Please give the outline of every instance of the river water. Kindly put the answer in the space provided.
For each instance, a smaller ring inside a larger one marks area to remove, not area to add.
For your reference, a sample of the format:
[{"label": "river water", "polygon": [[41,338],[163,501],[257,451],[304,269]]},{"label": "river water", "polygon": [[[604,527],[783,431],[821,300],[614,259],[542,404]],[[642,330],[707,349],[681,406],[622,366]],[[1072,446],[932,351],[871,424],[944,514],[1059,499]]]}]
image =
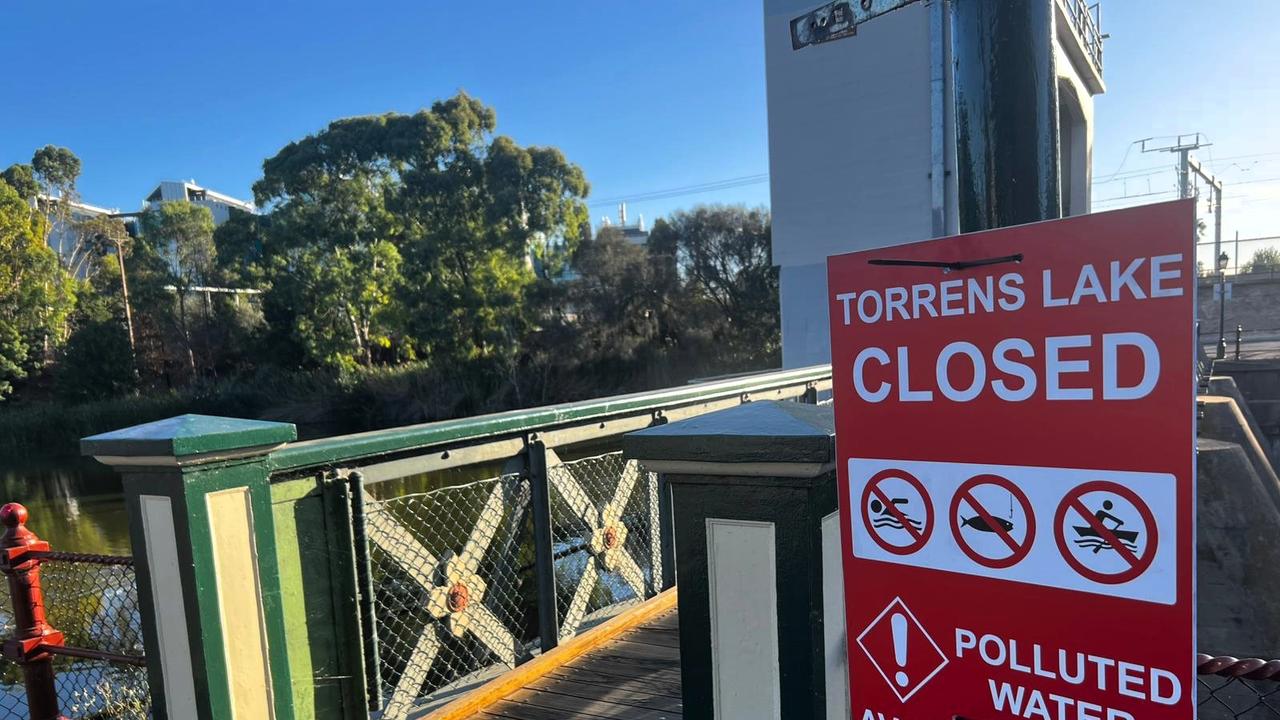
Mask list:
[{"label": "river water", "polygon": [[121,480],[112,470],[91,459],[75,457],[35,460],[0,466],[0,502],[21,502],[29,511],[28,527],[55,550],[127,555],[131,548],[126,510],[121,492]]}]

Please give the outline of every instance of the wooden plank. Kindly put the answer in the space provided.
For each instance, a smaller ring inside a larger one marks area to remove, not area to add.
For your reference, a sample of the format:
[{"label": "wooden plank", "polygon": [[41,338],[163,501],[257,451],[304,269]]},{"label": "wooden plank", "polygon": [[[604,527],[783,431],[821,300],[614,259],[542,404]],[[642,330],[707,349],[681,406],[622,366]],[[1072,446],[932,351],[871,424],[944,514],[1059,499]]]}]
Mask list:
[{"label": "wooden plank", "polygon": [[[474,720],[488,720],[492,718],[499,718],[503,720],[565,720],[565,714],[562,710],[543,708],[504,700],[500,700],[484,710],[481,714],[474,716]],[[585,715],[581,717],[599,717]]]},{"label": "wooden plank", "polygon": [[671,648],[679,648],[679,634],[662,631],[641,628],[627,634],[622,638],[629,642],[656,645]]},{"label": "wooden plank", "polygon": [[642,689],[633,688],[626,682],[610,686],[598,685],[551,677],[544,677],[529,685],[527,690],[568,695],[584,699],[670,712],[682,712],[682,699],[653,694]]},{"label": "wooden plank", "polygon": [[425,720],[461,720],[468,718],[536,679],[602,646],[631,629],[675,608],[677,600],[676,588],[672,588],[647,601],[632,608],[510,671],[472,692],[431,713]]},{"label": "wooden plank", "polygon": [[639,676],[632,673],[611,673],[604,669],[595,666],[584,668],[566,668],[554,671],[547,676],[584,683],[596,684],[611,687],[623,686],[635,690],[641,690],[656,695],[677,698],[682,698],[681,678],[678,671],[664,676],[647,675]]},{"label": "wooden plank", "polygon": [[[630,672],[638,674],[647,674],[665,671],[676,671],[679,666],[668,659],[654,658],[642,658],[631,656],[616,655],[605,652],[592,655],[588,662],[582,664],[581,667],[595,668],[598,663],[604,663],[623,668],[627,668]],[[570,668],[576,667],[570,664]]]},{"label": "wooden plank", "polygon": [[679,616],[677,612],[672,612],[655,618],[642,624],[640,627],[645,628],[664,629],[673,630],[678,632],[679,624]]},{"label": "wooden plank", "polygon": [[680,652],[678,647],[663,646],[629,641],[625,639],[621,639],[601,649],[601,651],[613,655],[663,660],[669,663],[678,664],[680,660]]},{"label": "wooden plank", "polygon": [[664,664],[647,666],[635,663],[632,659],[607,657],[592,655],[590,661],[580,665],[572,664],[564,668],[564,672],[576,672],[580,670],[588,670],[611,675],[622,678],[642,676],[651,680],[658,680],[664,682],[678,682],[680,678],[680,669],[678,665]]},{"label": "wooden plank", "polygon": [[574,717],[583,716],[605,718],[612,720],[657,720],[661,718],[680,718],[682,713],[676,712],[654,710],[587,698],[582,698],[545,691],[527,690],[514,694],[508,698],[508,702],[561,712],[561,717]]}]

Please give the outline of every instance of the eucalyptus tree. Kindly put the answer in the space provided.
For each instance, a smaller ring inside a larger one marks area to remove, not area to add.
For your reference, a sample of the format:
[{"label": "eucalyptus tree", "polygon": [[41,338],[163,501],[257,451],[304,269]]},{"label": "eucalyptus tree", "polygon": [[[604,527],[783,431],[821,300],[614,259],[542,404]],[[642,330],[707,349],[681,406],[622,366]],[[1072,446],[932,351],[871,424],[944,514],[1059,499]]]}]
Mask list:
[{"label": "eucalyptus tree", "polygon": [[40,348],[49,346],[49,339],[64,336],[69,315],[75,303],[75,282],[59,265],[56,256],[44,240],[43,219],[30,211],[30,207],[7,182],[0,182],[0,400],[12,391],[12,382],[22,378],[41,361]]},{"label": "eucalyptus tree", "polygon": [[767,210],[735,206],[713,205],[673,213],[669,218],[656,221],[649,237],[650,252],[671,259],[685,285],[699,297],[716,308],[715,333],[724,353],[731,353],[756,366],[769,366],[777,361],[780,351],[778,273],[771,260],[771,219]]},{"label": "eucalyptus tree", "polygon": [[183,342],[187,363],[194,377],[198,372],[193,343],[187,300],[192,288],[207,283],[215,267],[216,251],[213,240],[214,226],[212,215],[209,208],[183,201],[157,203],[142,214],[140,224],[143,237],[153,254],[163,260],[163,266],[176,296],[178,311],[178,325]]},{"label": "eucalyptus tree", "polygon": [[[584,199],[589,188],[581,170],[553,147],[523,147],[496,133],[495,111],[463,92],[412,114],[392,113],[335,120],[320,132],[292,143],[264,162],[264,177],[254,185],[255,200],[272,211],[263,225],[263,259],[270,285],[265,303],[269,321],[278,322],[290,313],[308,320],[293,325],[311,361],[335,365],[375,362],[369,343],[387,348],[388,359],[415,357],[436,360],[514,357],[518,341],[530,324],[524,293],[535,279],[530,262],[556,263],[555,253],[571,251],[578,229],[587,219]],[[366,268],[359,282],[325,283],[307,265],[343,267]],[[349,310],[316,312],[323,305]],[[564,237],[569,243],[549,242]]]}]

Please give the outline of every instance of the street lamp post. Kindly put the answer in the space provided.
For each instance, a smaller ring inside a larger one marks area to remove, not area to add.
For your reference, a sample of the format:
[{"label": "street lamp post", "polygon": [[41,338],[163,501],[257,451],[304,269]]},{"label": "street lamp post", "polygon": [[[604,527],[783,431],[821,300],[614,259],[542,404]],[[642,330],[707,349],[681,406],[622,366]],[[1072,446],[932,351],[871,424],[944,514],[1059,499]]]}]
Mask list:
[{"label": "street lamp post", "polygon": [[1225,303],[1226,299],[1225,290],[1225,272],[1229,259],[1228,255],[1223,251],[1217,258],[1217,265],[1219,273],[1219,304],[1220,308],[1219,337],[1216,353],[1216,359],[1224,359],[1226,354],[1225,323]]}]

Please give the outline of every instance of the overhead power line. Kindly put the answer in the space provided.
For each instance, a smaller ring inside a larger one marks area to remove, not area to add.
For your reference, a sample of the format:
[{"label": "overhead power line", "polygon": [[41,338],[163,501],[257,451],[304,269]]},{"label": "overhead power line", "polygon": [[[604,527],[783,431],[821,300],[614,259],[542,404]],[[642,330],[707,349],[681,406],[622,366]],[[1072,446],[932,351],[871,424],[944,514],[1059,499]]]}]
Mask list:
[{"label": "overhead power line", "polygon": [[688,195],[747,186],[768,182],[770,176],[766,173],[762,173],[690,185],[629,194],[597,199],[590,202],[589,207],[595,207],[615,204],[621,202],[636,202],[666,199]]}]

